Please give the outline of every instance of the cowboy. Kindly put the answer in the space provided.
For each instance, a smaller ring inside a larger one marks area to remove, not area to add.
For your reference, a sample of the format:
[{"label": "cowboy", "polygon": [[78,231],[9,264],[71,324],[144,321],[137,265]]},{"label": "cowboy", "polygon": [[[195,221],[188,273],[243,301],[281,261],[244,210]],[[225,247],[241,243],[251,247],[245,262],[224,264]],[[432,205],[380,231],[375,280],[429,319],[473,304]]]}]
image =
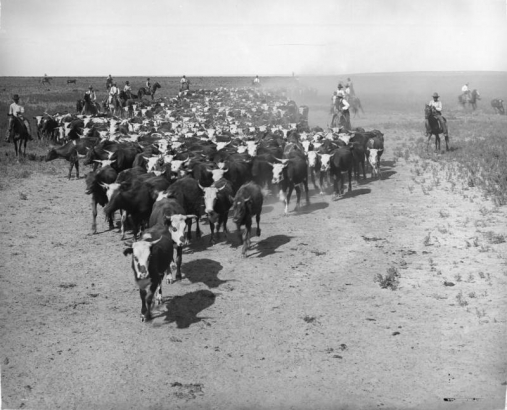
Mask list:
[{"label": "cowboy", "polygon": [[85,105],[84,103],[83,108],[81,114],[85,114],[86,112],[87,104],[94,105],[95,105],[96,99],[96,95],[92,85],[90,85],[88,90],[85,92],[84,97]]},{"label": "cowboy", "polygon": [[109,90],[109,103],[110,105],[113,101],[113,99],[117,98],[119,93],[116,82],[113,82],[113,83],[110,89]]},{"label": "cowboy", "polygon": [[[446,122],[442,115],[442,102],[438,100],[439,96],[437,92],[435,92],[432,97],[434,99],[430,101],[428,105],[433,108],[434,113],[433,115],[438,121],[445,137],[448,137],[448,131],[447,127]],[[428,118],[426,121],[429,128],[429,125]]]},{"label": "cowboy", "polygon": [[[9,117],[7,134],[6,138],[6,142],[10,142],[13,136],[14,126],[14,117],[16,117],[23,121],[28,131],[30,131],[30,125],[27,119],[23,117],[24,111],[24,107],[19,104],[19,94],[14,94],[12,98],[14,102],[9,106],[8,118]],[[30,133],[28,140],[32,140]]]},{"label": "cowboy", "polygon": [[184,90],[185,89],[189,90],[189,86],[190,84],[188,80],[187,80],[185,75],[184,74],[180,81],[180,91]]},{"label": "cowboy", "polygon": [[350,105],[346,100],[343,95],[337,93],[337,101],[335,106],[338,111],[343,117],[345,121],[344,128],[346,130],[350,130],[351,128],[350,117],[350,113],[349,111]]},{"label": "cowboy", "polygon": [[131,87],[129,82],[128,79],[125,83],[124,90],[123,90],[128,99],[131,99]]},{"label": "cowboy", "polygon": [[151,85],[150,78],[147,78],[146,83],[145,82],[147,90],[150,91],[151,91]]},{"label": "cowboy", "polygon": [[340,82],[337,87],[337,95],[345,96],[345,92],[343,88],[343,86]]},{"label": "cowboy", "polygon": [[467,84],[463,85],[462,89],[461,89],[463,97],[464,96],[468,95],[470,94],[469,83],[465,83]]},{"label": "cowboy", "polygon": [[114,81],[111,75],[109,74],[108,78],[106,80],[106,86],[107,90],[109,90],[111,86],[112,86]]},{"label": "cowboy", "polygon": [[254,85],[260,85],[260,80],[258,76],[258,74],[253,81]]}]

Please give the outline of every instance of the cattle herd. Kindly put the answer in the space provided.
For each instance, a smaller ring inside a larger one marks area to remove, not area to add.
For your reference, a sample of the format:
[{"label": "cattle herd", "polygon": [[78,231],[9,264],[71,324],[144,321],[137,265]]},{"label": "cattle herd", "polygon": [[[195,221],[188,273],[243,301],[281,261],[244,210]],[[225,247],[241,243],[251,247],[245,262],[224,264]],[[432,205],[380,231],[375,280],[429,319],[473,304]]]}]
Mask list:
[{"label": "cattle herd", "polygon": [[103,113],[95,116],[46,114],[36,117],[39,138],[46,138],[59,143],[47,153],[46,161],[63,158],[70,162],[69,180],[74,166],[79,179],[79,161],[94,168],[86,176],[86,194],[92,198],[92,233],[97,231],[97,204],[102,205],[110,230],[114,227],[115,214],[121,215],[120,228],[124,240],[126,226],[132,226],[134,240],[126,243],[125,255],[132,255],[132,267],[142,302],[141,320],[149,320],[155,300],[160,302],[162,281],[166,274],[169,282],[181,279],[183,247],[192,240],[192,225],[195,221],[195,238],[201,238],[200,222],[205,216],[210,226],[212,244],[216,242],[221,227],[226,235],[229,211],[238,230],[244,258],[249,248],[252,222],[255,217],[257,235],[261,234],[260,222],[264,195],[278,196],[285,204],[284,214],[288,214],[291,194],[296,191],[296,211],[300,206],[300,192],[304,189],[306,204],[310,202],[308,179],[321,194],[332,187],[336,199],[343,194],[344,176],[348,177],[348,188],[350,192],[352,175],[360,179],[360,166],[366,179],[366,168],[371,166],[371,177],[381,178],[379,165],[384,146],[383,134],[377,130],[368,131],[358,128],[348,133],[336,128],[327,130],[317,127],[310,129],[308,125],[308,106],[298,106],[279,90],[263,91],[257,88],[228,89],[219,88],[215,90],[183,91],[173,98],[147,102],[140,101],[126,120]]}]

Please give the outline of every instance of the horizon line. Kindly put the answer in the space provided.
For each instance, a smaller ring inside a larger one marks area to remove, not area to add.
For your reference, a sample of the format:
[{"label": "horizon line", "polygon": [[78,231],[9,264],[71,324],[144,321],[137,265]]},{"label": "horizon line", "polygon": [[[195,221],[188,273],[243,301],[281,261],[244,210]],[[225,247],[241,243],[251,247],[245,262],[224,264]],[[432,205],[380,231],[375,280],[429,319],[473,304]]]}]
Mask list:
[{"label": "horizon line", "polygon": [[[368,75],[391,74],[406,74],[429,73],[507,73],[507,70],[418,70],[416,71],[395,71],[373,72],[365,72],[330,74],[314,74],[306,73],[297,75],[285,74],[267,74],[263,75],[255,74],[233,74],[221,75],[199,74],[195,74],[185,75],[188,77],[242,77],[249,78],[257,76],[262,77],[281,77],[285,78],[314,77],[330,77],[349,76]],[[138,74],[119,74],[115,77],[152,77],[181,78],[181,75],[169,75],[147,74],[140,75]],[[68,74],[66,75],[49,75],[48,77],[62,78],[65,77],[108,77],[104,74],[94,75],[74,75]],[[0,78],[14,77],[19,78],[35,77],[37,78],[44,77],[44,75],[0,75]]]}]

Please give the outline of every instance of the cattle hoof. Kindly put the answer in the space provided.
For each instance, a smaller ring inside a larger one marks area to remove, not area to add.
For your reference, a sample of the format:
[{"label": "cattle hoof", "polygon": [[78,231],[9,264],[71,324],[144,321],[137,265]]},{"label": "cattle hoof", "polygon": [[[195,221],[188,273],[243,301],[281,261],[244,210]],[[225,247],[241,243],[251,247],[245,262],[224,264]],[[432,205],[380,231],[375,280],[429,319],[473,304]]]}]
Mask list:
[{"label": "cattle hoof", "polygon": [[257,236],[261,236],[261,230],[262,229],[258,228],[256,234],[257,232]]}]

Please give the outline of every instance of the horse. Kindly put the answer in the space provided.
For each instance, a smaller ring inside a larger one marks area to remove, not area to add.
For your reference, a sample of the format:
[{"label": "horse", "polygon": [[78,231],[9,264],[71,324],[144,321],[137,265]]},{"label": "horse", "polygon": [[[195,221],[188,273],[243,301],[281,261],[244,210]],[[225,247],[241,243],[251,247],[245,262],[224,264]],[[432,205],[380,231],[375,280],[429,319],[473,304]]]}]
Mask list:
[{"label": "horse", "polygon": [[119,94],[120,103],[123,109],[128,107],[128,116],[133,118],[134,114],[134,99],[138,97],[137,96],[130,93],[126,93],[123,89]]},{"label": "horse", "polygon": [[477,107],[477,100],[481,100],[480,95],[476,88],[470,92],[463,94],[458,97],[459,102],[463,107],[464,109],[467,102],[472,108],[474,111]]},{"label": "horse", "polygon": [[53,80],[52,77],[45,77],[41,78],[39,82],[40,82],[41,86],[42,85],[48,84],[51,85],[51,82],[49,81]]},{"label": "horse", "polygon": [[[24,119],[14,116],[13,119],[13,125],[10,137],[14,144],[16,158],[19,158],[19,154],[21,154],[22,148],[23,144],[23,156],[26,156],[26,148],[28,140],[32,140],[31,134],[30,125],[28,121]],[[19,142],[19,150],[18,147],[18,140]]]},{"label": "horse", "polygon": [[505,115],[504,101],[501,99],[493,99],[491,102],[491,106],[492,106],[496,114]]},{"label": "horse", "polygon": [[109,97],[103,102],[103,106],[105,110],[109,110],[112,115],[115,116],[121,117],[122,115],[122,105],[118,96],[116,95],[110,97],[112,101],[109,101]]},{"label": "horse", "polygon": [[[425,119],[426,135],[428,136],[427,145],[427,149],[428,149],[432,134],[435,135],[435,150],[440,152],[441,146],[441,142],[439,134],[443,133],[442,129],[439,122],[435,116],[435,109],[428,104],[425,104]],[[447,135],[445,137],[446,146],[446,150],[449,151],[449,144],[448,146],[449,139]]]},{"label": "horse", "polygon": [[141,87],[138,91],[137,95],[139,100],[141,100],[142,99],[144,95],[151,95],[152,101],[154,98],[154,96],[158,88],[161,88],[161,85],[157,82],[155,82],[151,87],[150,89],[144,88],[146,87]]},{"label": "horse", "polygon": [[343,130],[343,131],[347,131],[351,129],[350,119],[350,115],[347,116],[344,112],[340,112],[337,109],[333,111],[333,116],[332,116],[330,128],[339,128]]},{"label": "horse", "polygon": [[75,79],[68,79],[67,82],[67,84],[76,84],[77,82],[77,80]]},{"label": "horse", "polygon": [[188,80],[183,83],[181,83],[180,88],[180,92],[185,90],[188,91],[190,86],[190,80],[189,82]]},{"label": "horse", "polygon": [[364,110],[362,106],[359,98],[351,95],[349,98],[348,102],[349,102],[352,113],[353,112],[355,118],[360,109],[363,114],[364,114]]}]

